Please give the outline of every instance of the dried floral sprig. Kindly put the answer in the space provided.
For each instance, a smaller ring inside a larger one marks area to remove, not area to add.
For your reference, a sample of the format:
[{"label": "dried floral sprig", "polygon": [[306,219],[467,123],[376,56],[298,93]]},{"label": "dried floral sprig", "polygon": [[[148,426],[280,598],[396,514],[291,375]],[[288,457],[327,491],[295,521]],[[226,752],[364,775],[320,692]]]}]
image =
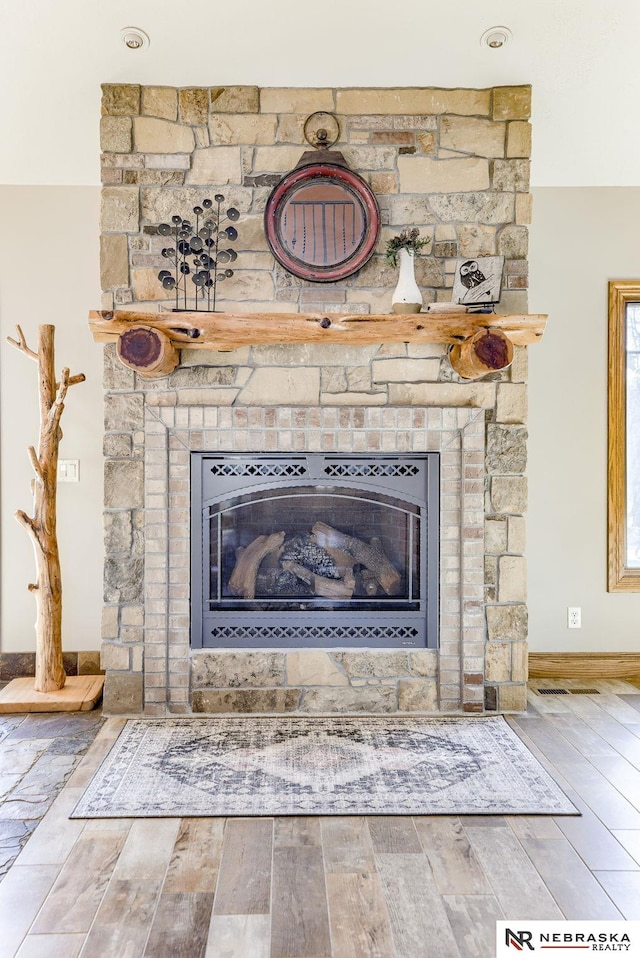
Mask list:
[{"label": "dried floral sprig", "polygon": [[399,234],[388,241],[386,251],[386,259],[390,266],[397,266],[399,249],[405,249],[415,254],[419,254],[421,250],[431,242],[431,237],[420,237],[420,230],[416,227],[403,229]]}]

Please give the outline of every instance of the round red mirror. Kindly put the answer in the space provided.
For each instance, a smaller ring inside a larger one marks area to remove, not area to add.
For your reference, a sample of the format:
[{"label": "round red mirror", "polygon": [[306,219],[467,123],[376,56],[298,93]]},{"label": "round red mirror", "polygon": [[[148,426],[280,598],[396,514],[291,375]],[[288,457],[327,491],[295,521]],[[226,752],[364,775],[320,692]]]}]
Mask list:
[{"label": "round red mirror", "polygon": [[268,242],[276,259],[293,275],[315,282],[331,282],[343,279],[360,269],[372,255],[379,234],[380,215],[376,197],[362,178],[339,163],[319,162],[299,167],[287,174],[273,190],[267,203],[265,214],[265,229]]}]

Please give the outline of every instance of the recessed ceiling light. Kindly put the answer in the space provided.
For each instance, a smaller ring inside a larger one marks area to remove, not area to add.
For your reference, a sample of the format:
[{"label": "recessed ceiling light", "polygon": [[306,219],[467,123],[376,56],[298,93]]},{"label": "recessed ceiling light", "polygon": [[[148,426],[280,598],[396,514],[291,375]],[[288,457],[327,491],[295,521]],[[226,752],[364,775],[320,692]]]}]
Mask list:
[{"label": "recessed ceiling light", "polygon": [[123,44],[130,50],[137,51],[149,47],[150,41],[149,37],[142,29],[135,27],[126,27],[121,30],[121,37]]},{"label": "recessed ceiling light", "polygon": [[508,27],[502,26],[494,26],[484,32],[480,39],[481,44],[493,49],[499,49],[504,47],[512,38],[512,34]]}]

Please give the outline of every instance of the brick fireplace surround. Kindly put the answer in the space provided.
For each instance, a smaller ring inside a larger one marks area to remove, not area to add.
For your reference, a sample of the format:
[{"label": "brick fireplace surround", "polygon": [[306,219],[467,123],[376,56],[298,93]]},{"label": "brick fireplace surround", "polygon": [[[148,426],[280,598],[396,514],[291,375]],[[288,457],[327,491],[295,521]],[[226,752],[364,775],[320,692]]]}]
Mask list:
[{"label": "brick fireplace surround", "polygon": [[[110,713],[177,714],[235,712],[468,712],[520,710],[525,706],[527,631],[524,545],[526,497],[526,347],[518,348],[511,368],[474,383],[464,382],[450,367],[445,346],[408,344],[372,346],[254,346],[227,352],[183,349],[180,366],[167,378],[146,381],[118,363],[113,345],[105,346],[105,597],[102,660],[107,671],[104,708]],[[167,305],[156,274],[165,265],[156,226],[176,211],[186,215],[204,197],[221,191],[240,211],[237,274],[224,288],[223,311],[387,313],[396,276],[382,255],[388,238],[410,223],[433,241],[416,266],[425,301],[448,300],[457,256],[505,255],[501,312],[526,312],[530,88],[478,90],[285,90],[248,87],[183,89],[105,85],[101,126],[103,183],[101,254],[103,308],[157,309]],[[189,650],[189,455],[191,451],[296,452],[441,452],[441,559],[440,648],[436,650]],[[304,152],[303,120],[316,109],[337,113],[342,131],[339,147],[352,168],[367,179],[378,199],[384,224],[376,254],[360,272],[342,283],[314,284],[295,279],[274,263],[263,234],[262,215],[270,189]]]}]

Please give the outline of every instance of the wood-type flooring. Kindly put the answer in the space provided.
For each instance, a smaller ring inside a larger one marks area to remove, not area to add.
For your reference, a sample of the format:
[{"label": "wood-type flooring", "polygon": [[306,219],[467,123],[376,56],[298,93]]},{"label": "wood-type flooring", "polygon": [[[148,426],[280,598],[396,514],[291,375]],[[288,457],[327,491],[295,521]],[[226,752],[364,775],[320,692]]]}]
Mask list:
[{"label": "wood-type flooring", "polygon": [[640,688],[623,681],[589,681],[599,694],[542,695],[538,688],[582,688],[585,682],[541,680],[531,682],[528,713],[508,720],[581,811],[582,817],[331,817],[204,819],[69,820],[67,815],[122,726],[121,720],[108,720],[0,885],[0,958],[328,958],[492,958],[496,919],[640,919]]}]

